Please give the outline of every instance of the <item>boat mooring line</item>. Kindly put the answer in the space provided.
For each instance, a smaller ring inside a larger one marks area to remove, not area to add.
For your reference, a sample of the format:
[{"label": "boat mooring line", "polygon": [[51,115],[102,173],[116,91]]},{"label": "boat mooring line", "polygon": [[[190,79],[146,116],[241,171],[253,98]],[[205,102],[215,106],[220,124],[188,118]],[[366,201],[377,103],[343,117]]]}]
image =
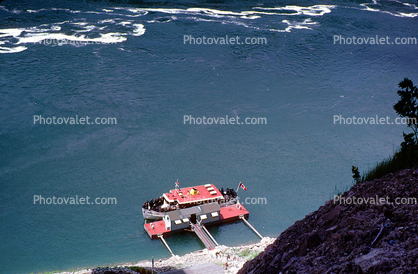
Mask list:
[{"label": "boat mooring line", "polygon": [[240,216],[240,220],[241,219],[255,232],[261,239],[263,238],[259,232],[246,220],[244,216]]},{"label": "boat mooring line", "polygon": [[172,251],[166,242],[162,235],[158,235],[158,236],[167,248],[171,254],[173,257],[174,255]]}]

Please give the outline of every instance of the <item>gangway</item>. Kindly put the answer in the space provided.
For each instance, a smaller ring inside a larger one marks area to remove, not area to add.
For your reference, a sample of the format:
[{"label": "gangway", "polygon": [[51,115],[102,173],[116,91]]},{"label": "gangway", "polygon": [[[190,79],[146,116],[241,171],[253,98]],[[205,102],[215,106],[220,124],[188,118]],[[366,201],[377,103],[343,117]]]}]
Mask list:
[{"label": "gangway", "polygon": [[200,224],[195,224],[191,223],[191,227],[192,229],[205,246],[208,250],[214,250],[214,248],[212,244],[208,238],[202,230]]},{"label": "gangway", "polygon": [[208,236],[210,237],[213,242],[216,246],[220,246],[219,245],[212,235],[211,235],[204,225],[201,225],[202,228],[207,235]]}]

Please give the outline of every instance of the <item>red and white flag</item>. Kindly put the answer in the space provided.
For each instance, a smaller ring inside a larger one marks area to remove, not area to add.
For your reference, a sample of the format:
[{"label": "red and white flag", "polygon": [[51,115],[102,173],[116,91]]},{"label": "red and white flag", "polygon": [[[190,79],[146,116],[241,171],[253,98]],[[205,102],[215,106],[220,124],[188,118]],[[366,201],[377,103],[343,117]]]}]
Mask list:
[{"label": "red and white flag", "polygon": [[242,188],[242,189],[246,190],[248,189],[244,186],[245,185],[240,182],[238,188]]}]

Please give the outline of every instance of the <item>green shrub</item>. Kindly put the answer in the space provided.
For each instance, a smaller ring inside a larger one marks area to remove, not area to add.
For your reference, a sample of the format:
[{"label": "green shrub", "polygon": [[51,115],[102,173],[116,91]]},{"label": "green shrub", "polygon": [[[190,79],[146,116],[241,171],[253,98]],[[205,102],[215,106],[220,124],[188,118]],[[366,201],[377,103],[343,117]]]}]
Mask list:
[{"label": "green shrub", "polygon": [[368,171],[364,177],[364,181],[370,181],[381,177],[386,175],[390,173],[394,173],[401,170],[411,168],[418,165],[418,147],[415,143],[415,145],[405,148],[403,148],[396,152],[393,156],[386,159],[376,165],[376,167]]}]

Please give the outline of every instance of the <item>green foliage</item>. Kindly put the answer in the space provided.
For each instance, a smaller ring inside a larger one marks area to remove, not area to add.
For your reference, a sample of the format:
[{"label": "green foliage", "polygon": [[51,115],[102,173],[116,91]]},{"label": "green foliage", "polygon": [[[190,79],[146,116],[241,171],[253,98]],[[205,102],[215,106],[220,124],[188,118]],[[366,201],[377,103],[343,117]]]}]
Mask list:
[{"label": "green foliage", "polygon": [[239,257],[243,257],[246,258],[247,261],[250,260],[254,259],[260,252],[248,249],[245,249],[241,251],[238,255]]},{"label": "green foliage", "polygon": [[356,183],[360,182],[361,177],[359,172],[358,167],[352,166],[352,170],[353,176],[352,176],[355,182]]},{"label": "green foliage", "polygon": [[385,175],[399,171],[403,169],[407,169],[418,165],[418,88],[414,86],[412,81],[406,78],[398,84],[400,88],[397,93],[400,97],[399,101],[393,106],[394,110],[402,117],[407,118],[408,127],[412,128],[413,133],[407,134],[403,133],[404,140],[401,144],[400,148],[393,156],[388,158],[377,164],[377,166],[369,171],[365,176],[363,180],[368,181],[379,178]]},{"label": "green foliage", "polygon": [[254,252],[247,257],[247,261],[253,260],[257,255],[258,257],[259,252]]},{"label": "green foliage", "polygon": [[390,173],[393,173],[401,170],[410,168],[418,165],[418,159],[417,154],[418,146],[414,145],[406,149],[402,149],[397,152],[391,157],[388,158],[377,164],[377,166],[368,172],[365,177],[363,181],[370,181],[381,177]]},{"label": "green foliage", "polygon": [[244,249],[244,251],[243,249],[239,255],[239,257],[247,257],[251,252],[251,250],[249,249]]},{"label": "green foliage", "polygon": [[407,134],[403,133],[404,140],[405,141],[401,143],[401,150],[405,151],[407,150],[411,150],[417,143],[415,139],[414,140],[414,135],[413,133]]},{"label": "green foliage", "polygon": [[412,81],[408,78],[404,78],[404,80],[399,83],[400,90],[397,92],[400,97],[399,101],[393,106],[394,110],[402,117],[408,118],[407,122],[409,128],[410,126],[413,130],[416,142],[418,142],[418,88],[414,86]]}]

